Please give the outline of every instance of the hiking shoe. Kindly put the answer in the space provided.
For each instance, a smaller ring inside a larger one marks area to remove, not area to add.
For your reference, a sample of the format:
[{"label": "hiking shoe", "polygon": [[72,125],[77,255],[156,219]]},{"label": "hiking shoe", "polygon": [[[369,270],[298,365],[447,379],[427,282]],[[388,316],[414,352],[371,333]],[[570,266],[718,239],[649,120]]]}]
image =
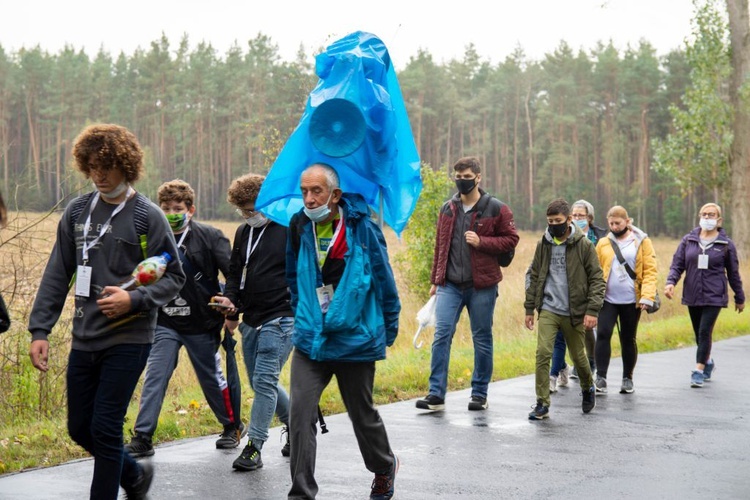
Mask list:
[{"label": "hiking shoe", "polygon": [[281,449],[282,456],[286,457],[290,457],[290,442],[289,429],[288,425],[282,428],[281,433],[282,439],[286,436],[285,443]]},{"label": "hiking shoe", "polygon": [[390,471],[385,474],[376,474],[371,486],[370,500],[388,500],[392,498],[394,494],[394,487],[395,479],[399,466],[399,458],[394,454],[394,463]]},{"label": "hiking shoe", "polygon": [[601,377],[597,376],[595,383],[595,389],[597,393],[607,394],[607,383],[606,379]]},{"label": "hiking shoe", "polygon": [[141,469],[141,473],[135,483],[129,487],[124,487],[127,500],[145,500],[147,497],[147,493],[153,480],[154,470],[153,465],[148,461],[139,462]]},{"label": "hiking shoe", "polygon": [[703,372],[704,377],[704,381],[710,381],[712,373],[715,369],[715,364],[713,360],[714,359],[710,359],[708,363],[706,364],[704,369]]},{"label": "hiking shoe", "polygon": [[630,378],[624,377],[626,378],[623,378],[621,387],[620,392],[622,394],[630,394],[634,392],[634,387],[632,379]]},{"label": "hiking shoe", "polygon": [[151,437],[143,433],[136,433],[136,435],[132,438],[130,443],[124,446],[125,450],[134,458],[140,458],[154,455],[154,451]]},{"label": "hiking shoe", "polygon": [[583,413],[589,413],[596,405],[596,389],[593,385],[589,390],[584,390],[582,393],[582,409]]},{"label": "hiking shoe", "polygon": [[263,463],[261,457],[261,452],[253,445],[252,441],[249,441],[238,458],[234,460],[232,467],[237,470],[246,471],[252,471],[263,467]]},{"label": "hiking shoe", "polygon": [[577,374],[577,370],[574,365],[570,373],[569,378],[574,379],[579,379],[578,372]]},{"label": "hiking shoe", "polygon": [[529,414],[529,420],[540,420],[545,419],[549,417],[549,407],[543,405],[541,401],[537,401],[536,405],[531,406],[532,410]]},{"label": "hiking shoe", "polygon": [[561,387],[567,387],[569,383],[570,367],[571,366],[566,365],[559,373],[559,377],[558,386]]},{"label": "hiking shoe", "polygon": [[468,410],[473,411],[478,411],[485,410],[489,407],[487,399],[477,396],[471,396],[470,402],[468,404]]},{"label": "hiking shoe", "polygon": [[434,395],[430,394],[423,399],[417,400],[416,405],[418,409],[430,410],[434,411],[441,410],[445,410],[445,402],[443,398],[440,398]]},{"label": "hiking shoe", "polygon": [[224,426],[224,430],[216,442],[216,449],[229,449],[238,447],[242,438],[246,433],[245,427],[243,423],[239,423],[239,428],[234,424],[228,424]]},{"label": "hiking shoe", "polygon": [[558,378],[550,374],[549,379],[549,390],[551,394],[557,392],[557,382]]},{"label": "hiking shoe", "polygon": [[693,370],[691,376],[691,387],[694,388],[698,388],[702,387],[704,383],[705,377],[704,373],[702,373],[696,370]]}]

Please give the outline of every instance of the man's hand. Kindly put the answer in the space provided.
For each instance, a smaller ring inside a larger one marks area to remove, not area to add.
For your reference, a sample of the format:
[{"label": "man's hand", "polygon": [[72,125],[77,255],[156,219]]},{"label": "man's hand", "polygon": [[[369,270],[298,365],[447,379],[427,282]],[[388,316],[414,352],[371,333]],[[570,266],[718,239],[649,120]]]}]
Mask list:
[{"label": "man's hand", "polygon": [[42,372],[48,372],[48,356],[49,342],[46,340],[35,340],[31,342],[29,353],[32,364],[34,367]]},{"label": "man's hand", "polygon": [[673,298],[675,286],[672,284],[667,284],[664,290],[664,294],[668,299],[672,299]]},{"label": "man's hand", "polygon": [[124,315],[130,312],[132,306],[129,292],[117,286],[107,286],[102,291],[100,296],[104,297],[97,300],[97,304],[102,313],[110,319]]},{"label": "man's hand", "polygon": [[525,318],[525,325],[528,330],[533,330],[534,328],[534,316],[532,315],[526,315]]},{"label": "man's hand", "polygon": [[434,295],[436,295],[435,294],[437,290],[437,285],[433,284],[432,284],[430,289],[429,294],[430,297]]},{"label": "man's hand", "polygon": [[475,248],[479,247],[480,239],[476,232],[472,231],[467,231],[465,234],[465,241],[471,246]]},{"label": "man's hand", "polygon": [[597,316],[586,315],[585,314],[583,323],[585,328],[588,329],[592,329],[596,327],[597,325]]},{"label": "man's hand", "polygon": [[233,320],[225,319],[224,327],[233,335],[235,330],[238,326],[239,322],[238,320]]},{"label": "man's hand", "polygon": [[224,296],[220,295],[212,296],[210,303],[215,310],[217,310],[226,316],[230,316],[236,314],[237,310],[235,306],[230,299]]}]

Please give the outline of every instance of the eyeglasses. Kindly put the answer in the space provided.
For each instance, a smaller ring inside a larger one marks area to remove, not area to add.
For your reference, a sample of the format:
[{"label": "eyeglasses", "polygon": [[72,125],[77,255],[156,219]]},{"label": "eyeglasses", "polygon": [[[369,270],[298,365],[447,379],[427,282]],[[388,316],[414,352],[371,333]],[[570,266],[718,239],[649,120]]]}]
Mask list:
[{"label": "eyeglasses", "polygon": [[589,216],[586,214],[571,214],[572,219],[585,219]]},{"label": "eyeglasses", "polygon": [[257,212],[253,209],[236,208],[235,211],[237,214],[243,217],[250,217],[256,214]]},{"label": "eyeglasses", "polygon": [[705,212],[700,214],[700,217],[703,218],[711,219],[715,219],[719,218],[719,214],[715,212]]}]

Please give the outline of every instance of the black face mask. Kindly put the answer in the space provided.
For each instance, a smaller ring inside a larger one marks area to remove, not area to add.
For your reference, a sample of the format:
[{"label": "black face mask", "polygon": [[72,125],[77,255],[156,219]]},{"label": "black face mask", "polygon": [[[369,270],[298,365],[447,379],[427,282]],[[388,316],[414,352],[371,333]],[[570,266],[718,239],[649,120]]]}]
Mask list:
[{"label": "black face mask", "polygon": [[476,185],[476,177],[471,179],[456,179],[455,182],[457,188],[460,194],[467,195],[472,192]]},{"label": "black face mask", "polygon": [[612,230],[610,230],[615,237],[618,238],[622,236],[627,232],[629,228],[626,226],[625,228],[620,231],[616,232]]},{"label": "black face mask", "polygon": [[548,224],[548,230],[550,235],[556,238],[560,238],[565,235],[568,227],[568,222],[566,221],[559,224]]}]

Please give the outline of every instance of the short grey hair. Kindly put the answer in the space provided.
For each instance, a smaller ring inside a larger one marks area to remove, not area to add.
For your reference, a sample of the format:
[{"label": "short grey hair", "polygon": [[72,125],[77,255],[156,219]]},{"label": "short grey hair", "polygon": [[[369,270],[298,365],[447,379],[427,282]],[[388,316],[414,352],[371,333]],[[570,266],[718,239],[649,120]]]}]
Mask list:
[{"label": "short grey hair", "polygon": [[592,204],[585,200],[581,199],[573,203],[571,210],[576,207],[581,207],[585,208],[588,216],[589,223],[592,223],[594,219],[594,208]]},{"label": "short grey hair", "polygon": [[325,163],[315,163],[306,168],[302,173],[302,177],[303,176],[311,171],[315,169],[322,169],[326,178],[326,183],[328,187],[331,192],[335,189],[340,189],[340,184],[339,177],[335,169],[331,166]]}]

